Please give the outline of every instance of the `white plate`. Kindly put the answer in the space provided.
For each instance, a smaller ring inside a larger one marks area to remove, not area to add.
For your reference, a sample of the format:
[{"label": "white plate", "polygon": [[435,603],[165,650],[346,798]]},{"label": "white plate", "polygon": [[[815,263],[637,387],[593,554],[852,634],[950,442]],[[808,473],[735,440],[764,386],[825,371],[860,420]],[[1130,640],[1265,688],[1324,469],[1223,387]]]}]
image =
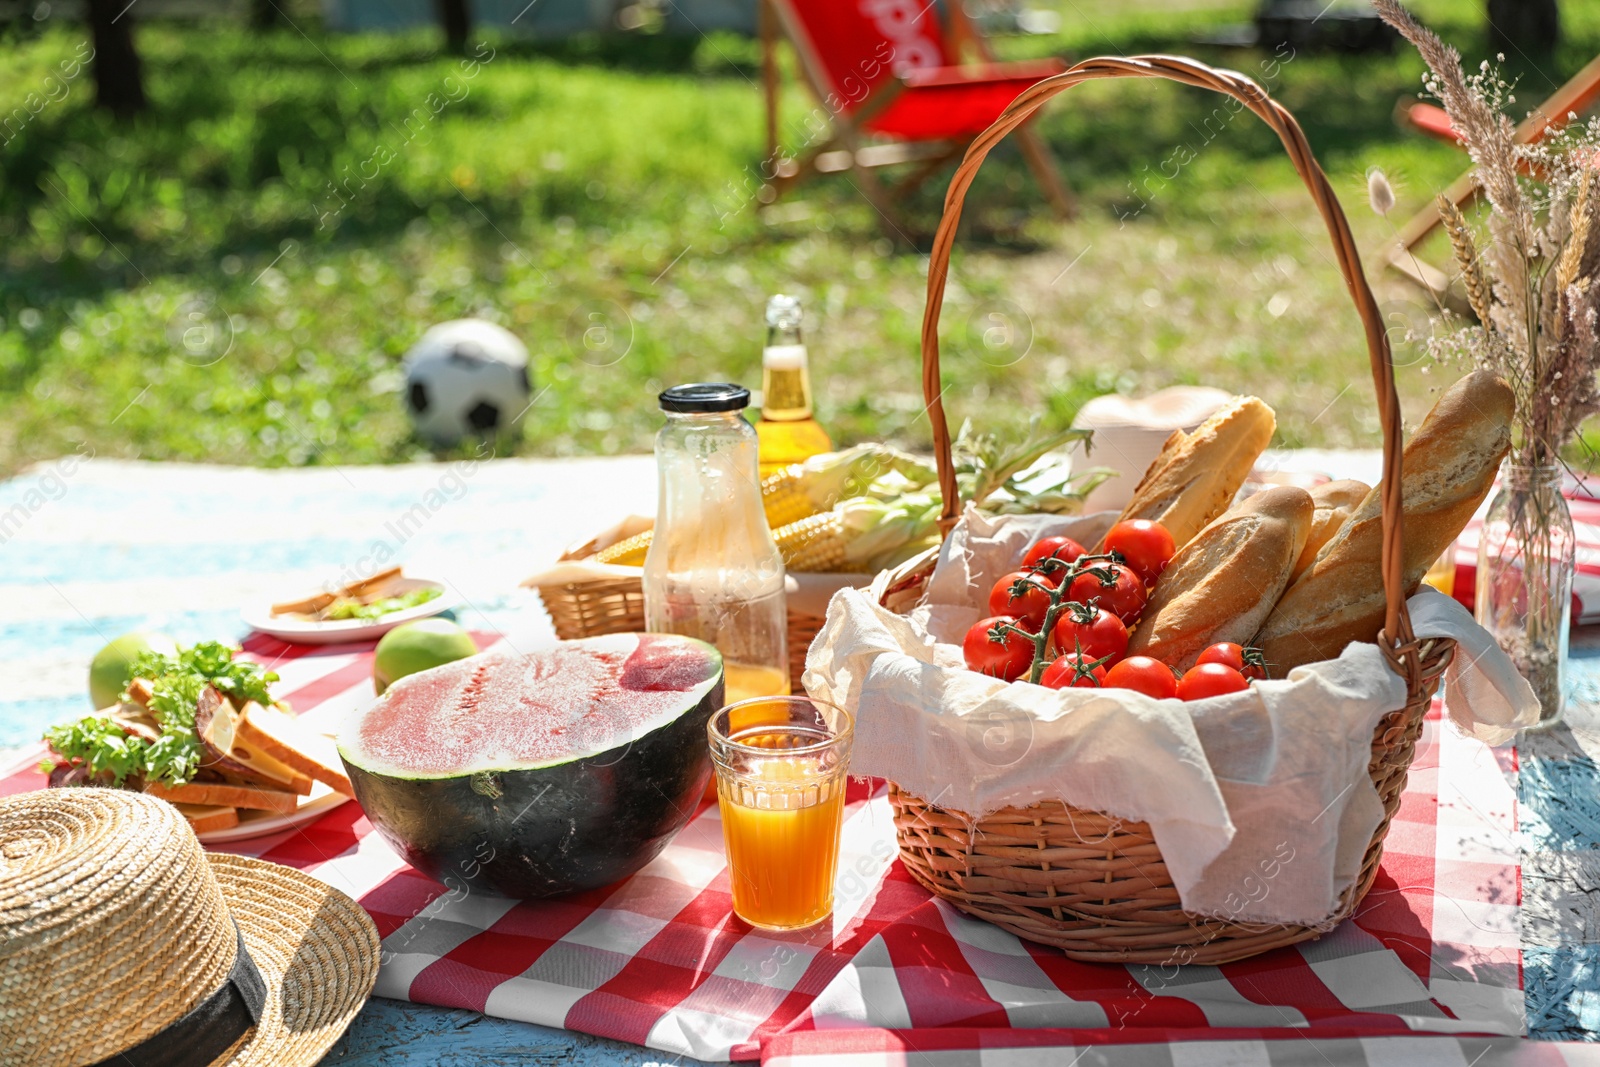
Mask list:
[{"label": "white plate", "polygon": [[391,613],[374,620],[341,620],[317,622],[272,615],[269,605],[245,611],[242,618],[251,628],[290,643],[319,645],[360,642],[376,639],[401,624],[438,615],[454,607],[457,601],[442,582],[404,577],[392,582],[387,591],[397,594],[424,587],[438,588],[442,591],[439,597],[415,607]]},{"label": "white plate", "polygon": [[303,798],[294,813],[286,813],[258,810],[239,809],[240,822],[237,826],[198,834],[199,841],[207,844],[233,842],[256,837],[306,825],[351,799],[318,781],[309,796]]}]

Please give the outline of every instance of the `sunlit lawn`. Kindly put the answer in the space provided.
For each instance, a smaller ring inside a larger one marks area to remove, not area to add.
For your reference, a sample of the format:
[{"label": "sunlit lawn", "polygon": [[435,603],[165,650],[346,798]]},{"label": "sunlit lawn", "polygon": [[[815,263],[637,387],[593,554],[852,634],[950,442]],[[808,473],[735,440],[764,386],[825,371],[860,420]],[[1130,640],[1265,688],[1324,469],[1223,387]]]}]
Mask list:
[{"label": "sunlit lawn", "polygon": [[[0,149],[0,471],[81,447],[103,454],[285,465],[387,461],[427,454],[400,409],[398,360],[429,323],[466,314],[496,319],[528,342],[539,399],[509,452],[560,454],[644,450],[657,423],[653,394],[670,381],[729,378],[757,384],[763,298],[784,289],[806,298],[821,417],[844,441],[880,436],[925,445],[917,364],[925,259],[887,240],[883,225],[846,178],[817,182],[763,222],[750,196],[763,136],[755,47],[734,37],[682,42],[646,37],[541,46],[487,37],[468,66],[436,54],[431,31],[397,37],[324,35],[312,20],[265,38],[229,25],[144,24],[138,31],[155,109],[131,124],[95,112],[85,74]],[[1259,393],[1278,409],[1283,443],[1338,446],[1376,443],[1361,335],[1317,216],[1273,136],[1247,113],[1219,122],[1219,98],[1169,86],[1120,82],[1081,87],[1052,104],[1041,126],[1083,208],[1070,226],[1052,219],[1014,150],[998,152],[975,188],[945,315],[951,407],[989,426],[1045,409],[1064,421],[1095,392],[1196,381]],[[1402,218],[1460,172],[1463,156],[1394,127],[1394,100],[1417,89],[1422,64],[1412,55],[1339,57],[1193,49],[1192,32],[1244,17],[1253,5],[1063,3],[1060,36],[999,41],[1007,55],[1187,50],[1256,75],[1300,117],[1369,251],[1390,231],[1365,205],[1364,171],[1379,164],[1397,180]],[[59,26],[7,46],[0,101],[21,101],[82,44],[79,29]],[[1600,8],[1567,3],[1568,45],[1549,63],[1520,64],[1524,104],[1543,96],[1600,48]],[[1481,54],[1481,0],[1436,0],[1416,6],[1475,59]],[[1395,323],[1425,316],[1426,300],[1371,270]],[[937,219],[942,177],[906,207],[913,242],[925,242]],[[1446,374],[1410,364],[1401,377],[1412,418]],[[791,78],[784,116],[797,130],[808,103]],[[996,314],[1013,328],[1011,348],[984,347]],[[610,324],[609,349],[596,353],[581,338],[598,321]]]}]

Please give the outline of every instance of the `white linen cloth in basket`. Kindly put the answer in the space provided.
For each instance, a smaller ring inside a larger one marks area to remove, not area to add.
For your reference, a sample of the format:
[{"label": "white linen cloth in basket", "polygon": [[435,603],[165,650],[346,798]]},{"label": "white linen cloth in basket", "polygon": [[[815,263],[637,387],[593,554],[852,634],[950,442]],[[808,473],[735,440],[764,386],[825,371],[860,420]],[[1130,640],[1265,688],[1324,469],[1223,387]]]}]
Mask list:
[{"label": "white linen cloth in basket", "polygon": [[[1383,809],[1367,771],[1372,733],[1382,716],[1403,706],[1407,691],[1375,644],[1350,644],[1339,658],[1296,669],[1287,678],[1254,683],[1249,691],[1192,703],[1151,699],[1128,690],[1050,689],[1026,683],[1008,683],[964,669],[960,639],[987,612],[988,592],[1038,538],[1062,533],[1093,546],[1114,516],[984,516],[969,507],[945,544],[923,599],[907,617],[880,606],[887,575],[880,575],[870,590],[843,589],[831,599],[824,626],[807,655],[806,691],[847,708],[858,718],[851,773],[883,777],[941,807],[976,816],[1049,799],[1149,824],[1187,911],[1250,922],[1323,923],[1354,879]],[[1490,745],[1502,743],[1537,717],[1536,697],[1492,639],[1456,601],[1425,587],[1407,602],[1418,637],[1455,637],[1459,647],[1444,680],[1448,721]]]}]

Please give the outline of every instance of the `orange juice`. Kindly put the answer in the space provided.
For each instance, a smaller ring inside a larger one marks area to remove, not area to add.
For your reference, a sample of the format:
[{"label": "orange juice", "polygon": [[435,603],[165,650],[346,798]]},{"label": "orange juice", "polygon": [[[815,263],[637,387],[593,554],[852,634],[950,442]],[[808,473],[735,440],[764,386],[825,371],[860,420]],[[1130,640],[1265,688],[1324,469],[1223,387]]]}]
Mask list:
[{"label": "orange juice", "polygon": [[[787,696],[790,691],[788,674],[784,671],[769,667],[724,661],[725,692],[724,706],[730,705],[760,697]],[[760,725],[768,725],[785,721],[785,715],[780,706],[754,704],[741,710],[731,724],[731,729],[736,732]],[[717,783],[714,775],[704,791],[704,799],[715,799],[717,795]]]},{"label": "orange juice", "polygon": [[760,665],[725,662],[724,667],[725,689],[725,704],[732,704],[756,697],[788,695],[790,691],[788,673],[782,669]]},{"label": "orange juice", "polygon": [[812,925],[831,913],[844,797],[844,777],[818,784],[808,761],[777,759],[761,763],[759,771],[737,782],[720,782],[721,815],[729,864],[734,912],[751,925],[772,929],[791,929]]},{"label": "orange juice", "polygon": [[729,869],[733,912],[750,925],[771,930],[798,929],[816,924],[830,915],[854,720],[843,708],[804,696],[770,696],[728,705],[714,713],[707,725]]},{"label": "orange juice", "polygon": [[1456,567],[1455,560],[1455,547],[1453,542],[1430,567],[1423,577],[1422,581],[1448,596],[1453,594],[1454,580]]}]

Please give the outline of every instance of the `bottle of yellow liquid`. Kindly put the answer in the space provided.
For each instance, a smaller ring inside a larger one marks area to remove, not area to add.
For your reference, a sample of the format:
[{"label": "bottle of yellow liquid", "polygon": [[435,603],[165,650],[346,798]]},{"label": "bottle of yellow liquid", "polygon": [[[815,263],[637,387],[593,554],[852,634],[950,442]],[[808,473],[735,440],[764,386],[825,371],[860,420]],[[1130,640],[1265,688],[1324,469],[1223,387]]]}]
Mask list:
[{"label": "bottle of yellow liquid", "polygon": [[814,419],[807,351],[801,335],[801,306],[795,297],[779,294],[769,300],[766,311],[768,335],[763,354],[763,400],[760,420],[756,426],[760,442],[759,457],[762,476],[833,449],[825,430]]}]

